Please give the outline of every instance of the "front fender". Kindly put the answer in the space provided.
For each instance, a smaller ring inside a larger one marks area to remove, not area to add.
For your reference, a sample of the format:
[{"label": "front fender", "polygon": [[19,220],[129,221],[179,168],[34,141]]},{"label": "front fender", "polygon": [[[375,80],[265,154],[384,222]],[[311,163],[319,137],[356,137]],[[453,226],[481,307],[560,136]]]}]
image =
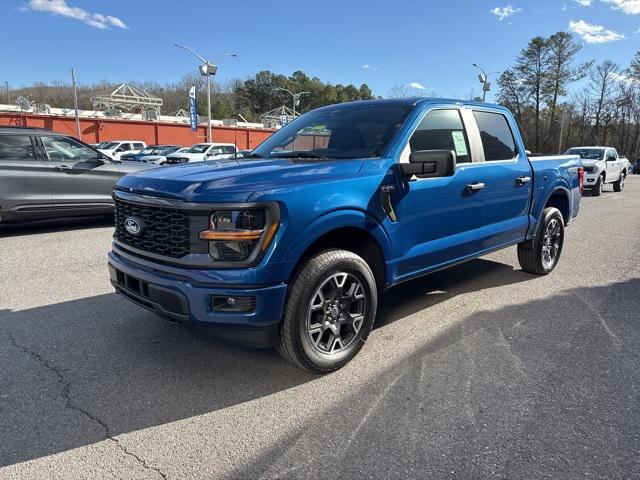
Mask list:
[{"label": "front fender", "polygon": [[391,244],[388,234],[384,228],[375,218],[360,210],[352,209],[347,209],[328,212],[318,217],[297,233],[284,255],[285,261],[292,261],[300,259],[306,250],[318,239],[324,235],[334,230],[348,227],[361,229],[369,233],[377,242],[385,258],[389,258],[391,250]]}]

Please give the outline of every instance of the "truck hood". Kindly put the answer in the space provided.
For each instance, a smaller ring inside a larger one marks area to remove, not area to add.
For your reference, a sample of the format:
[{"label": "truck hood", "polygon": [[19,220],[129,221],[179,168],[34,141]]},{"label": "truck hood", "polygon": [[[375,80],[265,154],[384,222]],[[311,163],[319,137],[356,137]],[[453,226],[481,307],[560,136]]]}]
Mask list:
[{"label": "truck hood", "polygon": [[336,161],[275,159],[242,160],[228,159],[229,160],[208,161],[149,170],[125,176],[117,184],[117,188],[135,193],[166,197],[195,202],[243,202],[248,200],[252,194],[280,189],[292,189],[304,184],[330,181],[342,178],[351,178],[357,174],[362,165],[362,160],[334,160]]}]

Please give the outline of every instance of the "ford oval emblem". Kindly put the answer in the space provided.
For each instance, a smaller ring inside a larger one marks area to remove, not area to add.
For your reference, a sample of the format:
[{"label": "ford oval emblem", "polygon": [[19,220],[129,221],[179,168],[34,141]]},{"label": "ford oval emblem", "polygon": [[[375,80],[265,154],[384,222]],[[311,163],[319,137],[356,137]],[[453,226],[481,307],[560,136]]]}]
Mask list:
[{"label": "ford oval emblem", "polygon": [[132,235],[137,235],[141,233],[143,229],[144,225],[142,221],[135,217],[127,217],[124,221],[124,226],[128,233]]}]

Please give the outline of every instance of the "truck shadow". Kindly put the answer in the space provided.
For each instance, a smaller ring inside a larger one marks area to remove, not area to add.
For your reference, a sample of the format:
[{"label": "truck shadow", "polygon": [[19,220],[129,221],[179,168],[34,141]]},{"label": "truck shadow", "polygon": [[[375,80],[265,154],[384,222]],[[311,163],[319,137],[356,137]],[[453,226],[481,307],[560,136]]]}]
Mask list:
[{"label": "truck shadow", "polygon": [[[637,369],[639,336],[636,295],[640,288],[640,279],[634,278],[624,282],[561,291],[547,298],[512,304],[492,311],[481,309],[447,326],[414,349],[385,363],[370,381],[361,384],[351,395],[339,398],[340,421],[328,421],[336,406],[317,412],[287,436],[223,478],[280,478],[315,479],[318,472],[329,472],[325,478],[524,478],[534,477],[571,478],[579,465],[581,475],[608,478],[638,476],[637,442],[632,441],[640,425],[636,393],[639,383]],[[319,445],[333,445],[318,455],[309,454]]]},{"label": "truck shadow", "polygon": [[61,219],[41,220],[15,224],[4,224],[0,225],[0,238],[7,237],[13,237],[36,234],[40,234],[61,232],[73,230],[81,230],[94,228],[113,227],[114,222],[113,215],[99,215],[97,216]]},{"label": "truck shadow", "polygon": [[[305,373],[286,363],[272,350],[245,349],[224,344],[207,331],[169,324],[114,294],[107,294],[19,311],[0,311],[0,383],[3,387],[0,397],[1,426],[0,467],[94,443],[121,434],[207,413],[273,394],[322,378]],[[474,289],[523,281],[531,277],[515,270],[510,266],[487,260],[478,260],[402,285],[382,297],[378,326],[386,325],[439,302]]]}]

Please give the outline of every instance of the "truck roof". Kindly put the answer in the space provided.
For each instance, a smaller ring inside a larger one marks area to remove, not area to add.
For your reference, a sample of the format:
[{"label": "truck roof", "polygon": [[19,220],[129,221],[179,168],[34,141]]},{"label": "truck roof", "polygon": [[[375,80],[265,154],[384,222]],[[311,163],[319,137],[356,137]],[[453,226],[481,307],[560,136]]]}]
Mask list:
[{"label": "truck roof", "polygon": [[362,100],[331,105],[319,108],[321,109],[330,108],[349,108],[355,105],[395,105],[407,107],[408,106],[416,106],[419,104],[429,104],[427,103],[467,106],[489,108],[509,112],[507,108],[497,104],[492,104],[468,100],[445,98],[421,97],[410,97],[406,98],[388,99],[366,100]]}]

